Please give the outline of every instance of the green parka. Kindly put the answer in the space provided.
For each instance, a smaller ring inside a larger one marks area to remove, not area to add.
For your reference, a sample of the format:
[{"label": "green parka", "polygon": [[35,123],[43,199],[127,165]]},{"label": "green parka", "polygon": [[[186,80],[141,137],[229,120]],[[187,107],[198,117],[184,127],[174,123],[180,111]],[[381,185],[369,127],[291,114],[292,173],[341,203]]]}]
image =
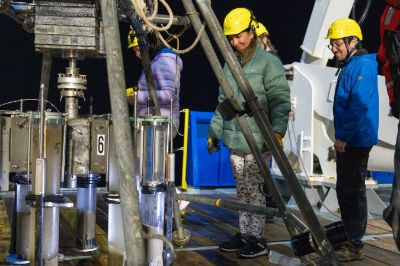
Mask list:
[{"label": "green parka", "polygon": [[[263,50],[257,45],[255,52],[251,59],[243,66],[243,70],[253,90],[265,112],[275,132],[284,136],[287,128],[288,118],[290,110],[290,91],[288,83],[286,79],[283,66],[280,60],[275,56],[270,53]],[[223,144],[232,150],[241,152],[247,154],[251,153],[250,149],[235,119],[229,120],[224,120],[218,111],[216,110],[209,127],[208,136],[215,139],[220,139],[224,134]],[[244,98],[238,87],[228,66],[225,63],[224,72],[236,98],[239,103],[245,103]],[[264,140],[254,118],[245,114],[245,118],[255,138],[259,148],[263,148]],[[219,103],[227,99],[220,87],[218,99]]]}]

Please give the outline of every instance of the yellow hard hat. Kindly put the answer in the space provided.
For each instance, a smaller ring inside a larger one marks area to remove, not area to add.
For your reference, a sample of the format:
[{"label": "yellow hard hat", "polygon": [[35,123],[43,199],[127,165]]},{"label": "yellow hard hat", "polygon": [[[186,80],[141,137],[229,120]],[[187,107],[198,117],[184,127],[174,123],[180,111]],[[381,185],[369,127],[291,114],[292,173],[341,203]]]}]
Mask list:
[{"label": "yellow hard hat", "polygon": [[269,33],[268,30],[266,28],[263,24],[259,22],[253,21],[252,25],[254,26],[257,37],[263,35],[261,34],[266,34],[268,37]]},{"label": "yellow hard hat", "polygon": [[232,10],[226,15],[223,25],[225,35],[231,35],[238,34],[247,29],[252,25],[252,21],[256,21],[252,13],[249,9],[245,8],[236,8]]},{"label": "yellow hard hat", "polygon": [[136,36],[136,32],[132,29],[131,29],[128,34],[128,49],[134,47],[138,46],[138,37]]},{"label": "yellow hard hat", "polygon": [[361,29],[357,22],[351,19],[347,18],[342,18],[344,19],[339,19],[333,22],[328,30],[328,33],[326,37],[328,39],[339,39],[347,37],[354,36],[358,38],[361,42],[363,38],[362,34]]}]

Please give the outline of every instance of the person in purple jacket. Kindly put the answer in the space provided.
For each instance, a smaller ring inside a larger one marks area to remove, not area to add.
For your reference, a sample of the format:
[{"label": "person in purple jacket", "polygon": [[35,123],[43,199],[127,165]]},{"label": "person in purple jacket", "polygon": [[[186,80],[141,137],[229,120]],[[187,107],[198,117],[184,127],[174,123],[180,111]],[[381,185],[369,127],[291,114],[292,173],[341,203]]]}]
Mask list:
[{"label": "person in purple jacket", "polygon": [[[173,126],[172,125],[174,138],[179,127],[179,116],[180,112],[179,105],[180,83],[181,73],[183,67],[183,63],[179,55],[170,49],[164,47],[155,34],[151,33],[148,36],[150,57],[151,61],[150,63],[154,80],[156,92],[160,108],[161,115],[164,116],[170,117],[171,100],[172,100],[173,110],[172,116]],[[137,113],[140,116],[148,115],[148,103],[149,93],[145,77],[143,70],[138,82]],[[136,56],[140,59],[140,54],[137,37],[134,31],[132,29],[128,35],[128,49],[132,48]],[[132,104],[133,102],[133,96],[128,94],[128,102]],[[150,107],[150,115],[154,114]]]}]

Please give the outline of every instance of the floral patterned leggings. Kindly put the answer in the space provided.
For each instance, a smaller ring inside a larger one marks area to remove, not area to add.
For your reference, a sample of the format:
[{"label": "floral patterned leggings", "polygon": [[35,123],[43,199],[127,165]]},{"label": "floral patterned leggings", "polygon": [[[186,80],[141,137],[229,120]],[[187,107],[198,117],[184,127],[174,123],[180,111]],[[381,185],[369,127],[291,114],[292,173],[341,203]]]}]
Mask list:
[{"label": "floral patterned leggings", "polygon": [[[231,150],[230,158],[237,189],[237,196],[240,203],[250,204],[260,206],[265,206],[266,202],[265,196],[259,191],[259,183],[265,183],[255,159],[252,154],[245,154]],[[239,214],[239,221],[240,233],[243,234],[260,238],[264,238],[265,215],[256,214],[248,212],[240,211]],[[264,152],[263,157],[265,161],[269,161],[271,157],[269,152]]]}]

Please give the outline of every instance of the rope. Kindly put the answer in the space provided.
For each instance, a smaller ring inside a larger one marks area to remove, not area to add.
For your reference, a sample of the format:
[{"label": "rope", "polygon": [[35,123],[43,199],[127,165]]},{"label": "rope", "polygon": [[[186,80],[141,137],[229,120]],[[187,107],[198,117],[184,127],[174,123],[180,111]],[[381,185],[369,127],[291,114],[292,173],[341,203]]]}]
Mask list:
[{"label": "rope", "polygon": [[153,12],[149,18],[149,20],[151,20],[157,15],[158,11],[158,0],[154,0],[154,4],[153,8],[154,6]]},{"label": "rope", "polygon": [[[171,7],[167,4],[165,0],[159,0],[164,7],[166,8],[169,17],[168,22],[166,26],[159,27],[152,23],[150,19],[151,17],[155,17],[158,11],[158,3],[153,6],[157,6],[157,11],[155,8],[153,14],[148,19],[145,12],[146,8],[146,4],[141,0],[130,0],[133,5],[137,14],[142,20],[147,27],[153,30],[158,31],[163,31],[167,30],[172,26],[173,20],[173,13]],[[158,0],[154,0],[154,1],[158,1]]]},{"label": "rope", "polygon": [[171,37],[177,41],[177,48],[174,48],[170,45],[168,43],[161,34],[161,33],[157,31],[156,33],[159,38],[164,45],[168,48],[172,50],[177,53],[182,54],[186,53],[194,49],[194,48],[198,43],[205,29],[205,22],[204,22],[201,27],[201,28],[194,41],[188,48],[181,50],[179,48],[179,39],[176,35],[172,35],[169,37]]},{"label": "rope", "polygon": [[176,124],[174,120],[172,119],[171,118],[172,124],[173,124],[175,129],[176,129],[178,135],[182,137],[183,137],[183,135],[180,131],[179,133],[179,129]]},{"label": "rope", "polygon": [[[179,48],[179,37],[187,30],[189,26],[185,26],[183,30],[177,34],[170,34],[167,30],[171,28],[173,21],[173,17],[174,15],[172,10],[165,0],[157,0],[153,0],[153,5],[154,9],[150,17],[146,17],[146,3],[142,0],[131,0],[131,2],[137,13],[137,14],[142,21],[150,30],[154,30],[157,36],[166,47],[170,49],[179,54],[187,53],[193,49],[198,43],[205,28],[205,22],[202,26],[194,41],[188,48],[181,50]],[[150,21],[157,15],[158,11],[158,1],[166,8],[169,17],[167,25],[159,27],[155,24]],[[176,39],[177,43],[177,48],[172,47],[169,42]],[[164,31],[170,36],[166,41],[161,33],[159,33]],[[187,12],[186,15],[195,15],[199,16],[199,12]]]}]

